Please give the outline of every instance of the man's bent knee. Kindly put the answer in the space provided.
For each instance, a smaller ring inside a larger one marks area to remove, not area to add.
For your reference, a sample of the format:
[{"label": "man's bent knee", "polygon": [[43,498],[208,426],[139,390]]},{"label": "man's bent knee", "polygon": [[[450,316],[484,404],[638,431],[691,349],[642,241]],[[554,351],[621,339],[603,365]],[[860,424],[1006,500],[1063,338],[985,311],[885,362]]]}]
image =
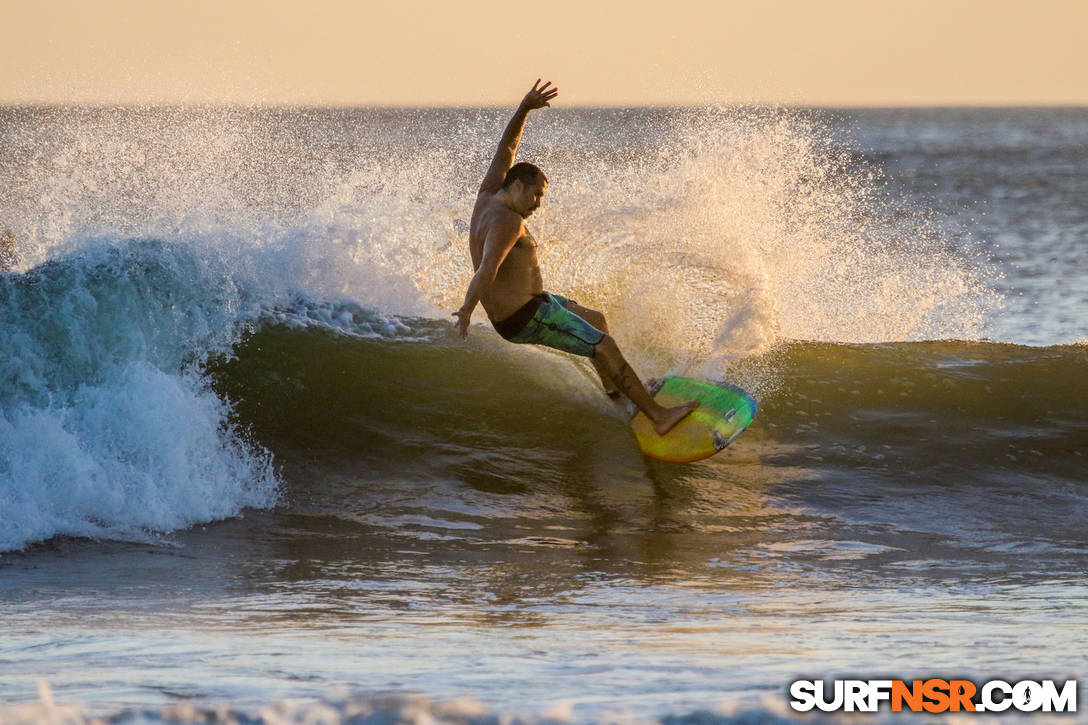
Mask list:
[{"label": "man's bent knee", "polygon": [[606,333],[595,346],[593,358],[598,358],[602,356],[606,356],[613,357],[619,354],[619,349],[613,338]]},{"label": "man's bent knee", "polygon": [[607,325],[604,314],[595,310],[591,310],[587,308],[585,318],[595,327],[603,332],[607,332]]},{"label": "man's bent knee", "polygon": [[584,319],[597,329],[603,332],[607,332],[607,324],[604,316],[602,312],[585,307],[574,302],[569,302],[566,306],[570,310]]}]

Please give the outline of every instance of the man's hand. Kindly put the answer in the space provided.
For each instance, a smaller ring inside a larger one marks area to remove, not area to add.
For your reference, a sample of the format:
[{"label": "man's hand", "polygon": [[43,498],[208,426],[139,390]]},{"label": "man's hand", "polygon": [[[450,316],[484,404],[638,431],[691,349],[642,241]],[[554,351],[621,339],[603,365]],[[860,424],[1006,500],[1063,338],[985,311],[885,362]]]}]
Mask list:
[{"label": "man's hand", "polygon": [[550,107],[549,101],[555,98],[558,94],[558,87],[548,89],[552,81],[545,82],[543,86],[538,87],[542,79],[538,78],[531,90],[526,94],[521,103],[521,107],[526,110],[538,109],[544,107]]},{"label": "man's hand", "polygon": [[471,320],[472,311],[462,308],[451,314],[457,318],[456,327],[457,327],[459,336],[462,339],[466,339],[470,322]]}]

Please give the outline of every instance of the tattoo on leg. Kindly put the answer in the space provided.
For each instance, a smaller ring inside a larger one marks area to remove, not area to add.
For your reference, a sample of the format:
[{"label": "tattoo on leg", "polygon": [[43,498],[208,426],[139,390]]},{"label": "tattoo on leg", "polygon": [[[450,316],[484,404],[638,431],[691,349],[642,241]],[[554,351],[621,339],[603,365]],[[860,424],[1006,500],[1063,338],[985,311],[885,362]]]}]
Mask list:
[{"label": "tattoo on leg", "polygon": [[638,385],[638,381],[637,377],[626,361],[623,361],[616,372],[615,379],[617,386],[623,390],[629,389]]}]

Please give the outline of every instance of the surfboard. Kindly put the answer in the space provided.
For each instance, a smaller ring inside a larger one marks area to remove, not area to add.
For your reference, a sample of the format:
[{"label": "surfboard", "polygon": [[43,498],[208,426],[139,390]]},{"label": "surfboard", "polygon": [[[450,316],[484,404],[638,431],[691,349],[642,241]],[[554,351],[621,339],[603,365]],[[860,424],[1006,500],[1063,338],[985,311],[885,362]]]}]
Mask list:
[{"label": "surfboard", "polygon": [[649,390],[656,401],[665,406],[673,406],[697,399],[701,405],[662,437],[656,434],[649,419],[641,411],[632,419],[630,424],[642,450],[647,456],[667,462],[682,463],[700,460],[718,453],[731,443],[753,420],[758,408],[756,400],[744,389],[728,383],[716,383],[680,377],[667,377],[658,382]]}]

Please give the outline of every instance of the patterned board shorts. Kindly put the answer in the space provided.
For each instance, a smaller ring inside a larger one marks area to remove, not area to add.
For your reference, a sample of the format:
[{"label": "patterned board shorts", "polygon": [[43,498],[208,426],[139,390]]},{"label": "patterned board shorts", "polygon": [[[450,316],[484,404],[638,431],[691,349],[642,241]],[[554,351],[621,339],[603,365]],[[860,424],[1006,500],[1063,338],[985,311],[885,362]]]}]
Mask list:
[{"label": "patterned board shorts", "polygon": [[592,357],[595,353],[595,347],[606,335],[584,319],[568,309],[566,305],[573,302],[567,298],[546,292],[536,296],[505,320],[491,322],[499,334],[509,341],[520,344],[538,344],[581,356]]}]

